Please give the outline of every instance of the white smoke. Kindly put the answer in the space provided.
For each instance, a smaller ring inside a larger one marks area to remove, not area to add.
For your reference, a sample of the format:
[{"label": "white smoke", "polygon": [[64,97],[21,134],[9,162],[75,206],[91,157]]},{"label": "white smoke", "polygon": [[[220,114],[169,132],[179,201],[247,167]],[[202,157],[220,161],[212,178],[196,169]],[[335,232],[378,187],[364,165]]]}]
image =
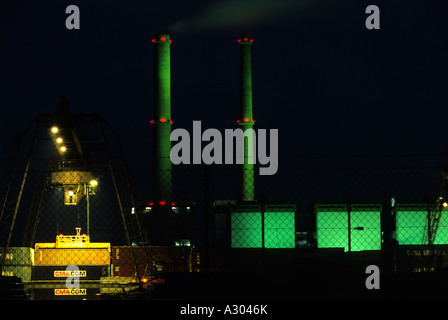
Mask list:
[{"label": "white smoke", "polygon": [[189,33],[203,30],[233,28],[238,28],[242,29],[265,25],[270,23],[292,19],[302,9],[309,6],[311,4],[320,1],[314,0],[221,0],[208,6],[200,13],[193,17],[181,20],[173,24],[168,27],[170,31],[178,33]]}]

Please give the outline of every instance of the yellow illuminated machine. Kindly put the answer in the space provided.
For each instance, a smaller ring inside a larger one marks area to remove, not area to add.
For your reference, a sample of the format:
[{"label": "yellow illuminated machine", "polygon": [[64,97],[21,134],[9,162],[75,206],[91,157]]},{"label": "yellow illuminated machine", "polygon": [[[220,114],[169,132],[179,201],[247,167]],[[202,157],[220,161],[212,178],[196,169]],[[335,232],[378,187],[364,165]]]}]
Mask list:
[{"label": "yellow illuminated machine", "polygon": [[61,234],[56,237],[56,243],[35,243],[35,250],[43,248],[92,248],[99,249],[104,248],[110,251],[111,247],[110,243],[95,242],[91,243],[90,241],[90,237],[85,234],[80,234],[82,228],[75,228],[77,233],[76,235],[65,235]]},{"label": "yellow illuminated machine", "polygon": [[75,235],[65,235],[61,234],[56,237],[56,241],[55,246],[58,248],[65,248],[82,247],[90,245],[90,237],[85,234],[81,235],[80,232],[81,228],[76,228],[77,234]]},{"label": "yellow illuminated machine", "polygon": [[110,262],[110,257],[111,247],[110,243],[90,242],[90,237],[84,234],[81,234],[81,228],[76,228],[77,234],[75,235],[57,235],[55,243],[36,243],[34,253],[35,265],[108,265]]},{"label": "yellow illuminated machine", "polygon": [[63,170],[59,171],[55,171],[51,172],[51,185],[54,187],[63,187],[64,191],[64,205],[77,205],[84,195],[95,195],[94,191],[96,186],[98,185],[98,181],[94,178],[92,173],[88,171],[72,170]]}]

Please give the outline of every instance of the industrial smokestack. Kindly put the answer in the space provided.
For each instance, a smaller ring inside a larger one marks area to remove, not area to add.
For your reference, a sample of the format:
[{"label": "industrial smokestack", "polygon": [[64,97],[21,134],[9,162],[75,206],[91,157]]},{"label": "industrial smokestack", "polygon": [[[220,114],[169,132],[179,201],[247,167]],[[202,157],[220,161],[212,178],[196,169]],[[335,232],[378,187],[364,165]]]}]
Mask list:
[{"label": "industrial smokestack", "polygon": [[[251,46],[254,39],[248,34],[243,33],[238,40],[240,47],[240,118],[238,122],[242,130],[245,131],[252,128],[254,124],[252,109],[252,79],[251,56]],[[254,180],[253,137],[250,133],[244,143],[244,162],[241,168],[241,200],[246,201],[254,201]]]},{"label": "industrial smokestack", "polygon": [[172,119],[171,118],[171,81],[170,58],[170,48],[171,40],[169,34],[163,33],[156,33],[152,41],[154,44],[154,96],[153,119],[151,122],[153,126],[153,201],[157,204],[170,206],[172,199],[172,164],[170,158],[171,143],[170,139]]}]

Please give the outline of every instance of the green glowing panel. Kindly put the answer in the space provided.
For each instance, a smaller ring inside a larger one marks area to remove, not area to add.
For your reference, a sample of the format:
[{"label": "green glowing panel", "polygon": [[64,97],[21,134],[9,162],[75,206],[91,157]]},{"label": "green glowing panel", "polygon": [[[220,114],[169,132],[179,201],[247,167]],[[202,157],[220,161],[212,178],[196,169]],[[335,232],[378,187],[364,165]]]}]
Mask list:
[{"label": "green glowing panel", "polygon": [[348,249],[348,214],[345,206],[323,207],[319,206],[317,208],[316,216],[317,238],[318,248],[343,248],[346,252]]},{"label": "green glowing panel", "polygon": [[424,240],[426,233],[427,216],[428,214],[427,209],[425,205],[417,205],[413,206],[398,206],[396,214],[396,232],[397,240],[400,245],[414,245],[427,244]]},{"label": "green glowing panel", "polygon": [[232,212],[231,221],[231,248],[262,248],[262,227],[261,212]]},{"label": "green glowing panel", "polygon": [[442,212],[439,222],[439,224],[435,238],[434,244],[448,244],[448,209],[444,208]]},{"label": "green glowing panel", "polygon": [[350,213],[351,221],[351,251],[376,250],[381,250],[381,210],[379,209],[372,208],[354,207]]},{"label": "green glowing panel", "polygon": [[264,212],[264,242],[265,248],[295,248],[295,212]]},{"label": "green glowing panel", "polygon": [[349,212],[347,206],[343,205],[316,205],[317,242],[319,248],[344,248],[344,251],[348,251],[350,246],[350,251],[381,250],[381,205],[352,205],[350,209],[350,225],[349,222]]},{"label": "green glowing panel", "polygon": [[[396,222],[396,231],[398,243],[404,245],[413,245],[428,244],[427,238],[428,226],[428,210],[426,204],[416,205],[400,205],[397,207]],[[441,245],[448,244],[448,210],[444,208],[440,217],[434,243]]]}]

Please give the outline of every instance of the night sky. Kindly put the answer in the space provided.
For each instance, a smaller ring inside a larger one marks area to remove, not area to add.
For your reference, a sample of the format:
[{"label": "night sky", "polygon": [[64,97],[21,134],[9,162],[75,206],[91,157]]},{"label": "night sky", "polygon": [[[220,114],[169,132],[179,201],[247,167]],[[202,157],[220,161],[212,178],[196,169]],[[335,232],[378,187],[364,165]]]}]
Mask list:
[{"label": "night sky", "polygon": [[[367,155],[384,154],[441,154],[448,146],[445,129],[448,118],[446,77],[448,73],[446,4],[441,0],[414,1],[309,0],[151,1],[82,1],[46,1],[2,0],[0,4],[0,100],[2,111],[0,127],[1,159],[9,158],[11,141],[41,112],[54,112],[61,95],[66,95],[73,113],[97,112],[104,116],[120,136],[127,157],[148,157],[151,153],[151,143],[153,47],[151,40],[155,32],[170,32],[172,40],[172,108],[173,128],[185,128],[191,132],[193,120],[202,120],[202,128],[236,128],[239,111],[239,50],[237,40],[242,31],[251,33],[255,40],[253,44],[253,83],[255,128],[279,128],[279,157]],[[365,7],[375,3],[380,9],[380,30],[368,30],[365,26]],[[67,30],[65,8],[72,3],[80,8],[80,30]]]}]

